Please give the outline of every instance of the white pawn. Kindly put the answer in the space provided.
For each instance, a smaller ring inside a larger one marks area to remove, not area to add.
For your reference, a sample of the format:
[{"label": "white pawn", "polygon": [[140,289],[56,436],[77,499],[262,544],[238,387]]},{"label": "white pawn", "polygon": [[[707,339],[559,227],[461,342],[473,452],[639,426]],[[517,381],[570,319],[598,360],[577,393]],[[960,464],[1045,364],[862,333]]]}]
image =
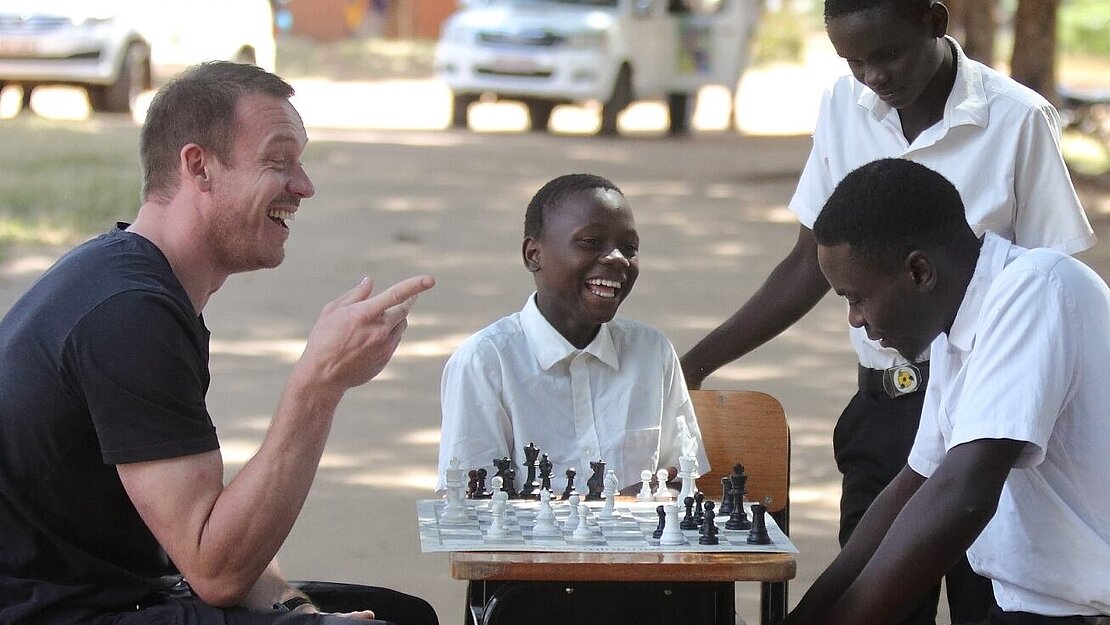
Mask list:
[{"label": "white pawn", "polygon": [[687,542],[681,529],[677,506],[672,504],[664,506],[665,512],[665,520],[664,529],[660,539],[660,545],[683,545]]},{"label": "white pawn", "polygon": [[671,493],[666,484],[667,478],[669,473],[667,469],[663,468],[657,471],[656,475],[658,482],[657,488],[654,496],[654,500],[660,502],[671,502]]},{"label": "white pawn", "polygon": [[551,493],[546,490],[540,490],[540,506],[535,519],[535,524],[532,531],[532,535],[536,537],[558,536],[560,533],[556,524],[553,510],[550,503]]},{"label": "white pawn", "polygon": [[586,519],[580,519],[579,512],[580,497],[576,494],[570,496],[568,500],[570,513],[564,525],[564,530],[572,530],[576,529],[580,522],[584,524]]},{"label": "white pawn", "polygon": [[640,490],[636,497],[636,501],[653,501],[653,496],[651,490],[650,482],[652,475],[652,471],[646,469],[640,472],[640,476],[642,485]]},{"label": "white pawn", "polygon": [[604,493],[605,499],[604,505],[597,518],[604,520],[618,519],[622,516],[615,508],[616,499],[619,492],[619,481],[614,470],[609,470],[604,478],[605,489]]},{"label": "white pawn", "polygon": [[577,508],[581,521],[573,530],[572,535],[575,538],[589,538],[592,536],[592,532],[586,520],[588,513],[588,507],[584,504],[580,504]]},{"label": "white pawn", "polygon": [[504,519],[505,509],[507,505],[507,494],[501,490],[503,479],[499,476],[494,476],[491,481],[494,492],[493,498],[491,504],[491,524],[487,532],[487,537],[496,538],[507,536],[508,532],[504,525]]}]

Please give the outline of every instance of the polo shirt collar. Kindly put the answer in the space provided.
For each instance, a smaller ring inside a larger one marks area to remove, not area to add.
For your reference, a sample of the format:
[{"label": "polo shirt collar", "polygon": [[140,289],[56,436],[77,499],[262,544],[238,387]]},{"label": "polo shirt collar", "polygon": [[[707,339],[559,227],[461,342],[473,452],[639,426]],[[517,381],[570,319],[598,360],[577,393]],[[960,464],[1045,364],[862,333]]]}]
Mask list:
[{"label": "polo shirt collar", "polygon": [[[981,67],[969,61],[957,41],[947,35],[945,38],[952,47],[956,61],[956,74],[952,89],[946,102],[944,114],[941,122],[944,130],[961,125],[972,125],[986,127],[988,119],[988,104]],[[864,88],[857,101],[858,105],[866,109],[877,120],[881,120],[892,112],[891,107],[884,102],[869,88]]]},{"label": "polo shirt collar", "polygon": [[994,280],[1004,269],[1012,243],[991,232],[986,232],[983,237],[979,256],[975,269],[947,338],[949,344],[965,353],[970,351],[974,344],[980,313],[987,294]]},{"label": "polo shirt collar", "polygon": [[608,323],[603,323],[594,339],[584,348],[580,350],[568,342],[546,319],[539,310],[535,302],[537,294],[533,293],[528,298],[520,314],[521,325],[530,350],[543,370],[547,370],[556,364],[580,353],[588,353],[614,370],[619,370],[619,358]]}]

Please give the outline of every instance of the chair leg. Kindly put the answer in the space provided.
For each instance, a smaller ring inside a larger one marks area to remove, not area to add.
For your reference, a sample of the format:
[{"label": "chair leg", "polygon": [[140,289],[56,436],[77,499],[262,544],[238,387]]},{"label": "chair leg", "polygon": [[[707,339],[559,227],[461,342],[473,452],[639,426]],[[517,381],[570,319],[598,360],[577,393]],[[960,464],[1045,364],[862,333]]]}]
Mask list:
[{"label": "chair leg", "polygon": [[783,621],[786,615],[787,603],[787,582],[768,582],[761,584],[761,612],[760,621],[762,625],[777,625]]}]

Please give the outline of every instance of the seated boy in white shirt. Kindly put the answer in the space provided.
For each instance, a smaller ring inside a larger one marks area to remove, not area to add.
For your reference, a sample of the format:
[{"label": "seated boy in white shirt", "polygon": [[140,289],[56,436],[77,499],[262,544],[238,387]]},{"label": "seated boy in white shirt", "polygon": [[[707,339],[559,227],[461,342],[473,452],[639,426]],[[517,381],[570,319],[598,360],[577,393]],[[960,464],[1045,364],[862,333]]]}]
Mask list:
[{"label": "seated boy in white shirt", "polygon": [[552,488],[558,492],[565,486],[567,468],[577,470],[576,488],[584,492],[592,461],[605,460],[607,470],[614,470],[621,486],[639,485],[641,471],[677,467],[679,455],[695,455],[699,473],[709,472],[699,429],[674,348],[661,332],[640,322],[613,317],[637,280],[639,238],[627,199],[611,181],[591,174],[570,174],[552,180],[536,193],[527,208],[522,252],[525,268],[533,273],[537,291],[528,298],[522,310],[501,319],[468,338],[446,363],[441,385],[442,429],[437,490],[442,490],[452,458],[459,458],[461,469],[484,469],[493,476],[493,458],[512,457],[519,489],[528,474],[523,447],[534,442],[553,464]]}]

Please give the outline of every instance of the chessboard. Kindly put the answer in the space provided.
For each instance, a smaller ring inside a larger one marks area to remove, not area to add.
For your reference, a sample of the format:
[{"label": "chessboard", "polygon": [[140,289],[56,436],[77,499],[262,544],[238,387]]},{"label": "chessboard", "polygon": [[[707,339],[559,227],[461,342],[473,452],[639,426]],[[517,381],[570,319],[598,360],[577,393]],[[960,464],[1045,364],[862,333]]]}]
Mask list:
[{"label": "chessboard", "polygon": [[[747,542],[748,530],[727,530],[724,526],[725,516],[717,522],[719,545],[699,545],[699,530],[683,530],[686,543],[679,545],[663,545],[651,535],[658,526],[657,503],[633,501],[615,503],[619,518],[605,520],[598,517],[604,502],[583,502],[591,509],[587,521],[591,530],[589,537],[580,538],[565,529],[555,536],[533,536],[531,532],[540,503],[536,501],[512,500],[507,502],[505,521],[507,535],[500,537],[487,536],[487,530],[492,520],[490,500],[464,500],[467,512],[465,520],[448,521],[442,517],[445,500],[418,500],[417,509],[422,552],[481,551],[594,552],[643,552],[647,551],[674,552],[799,552],[769,514],[765,517],[770,544],[751,544]],[[568,502],[553,501],[552,506],[558,525],[561,529],[570,513]]]}]

